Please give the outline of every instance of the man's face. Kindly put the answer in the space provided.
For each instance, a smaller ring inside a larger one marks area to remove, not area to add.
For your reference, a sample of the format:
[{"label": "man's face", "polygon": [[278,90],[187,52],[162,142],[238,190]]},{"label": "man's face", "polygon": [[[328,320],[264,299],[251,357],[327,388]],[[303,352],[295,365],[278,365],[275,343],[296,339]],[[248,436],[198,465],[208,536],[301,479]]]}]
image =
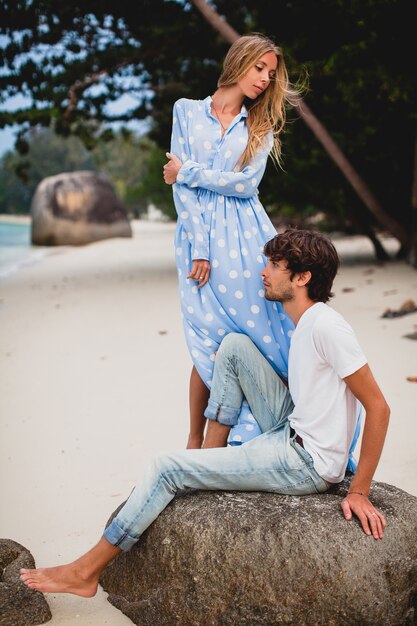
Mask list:
[{"label": "man's face", "polygon": [[287,268],[287,263],[284,259],[274,263],[270,258],[266,267],[262,270],[261,275],[264,284],[265,296],[266,299],[272,301],[278,301],[282,303],[288,302],[294,299],[294,289],[290,277],[291,272]]}]

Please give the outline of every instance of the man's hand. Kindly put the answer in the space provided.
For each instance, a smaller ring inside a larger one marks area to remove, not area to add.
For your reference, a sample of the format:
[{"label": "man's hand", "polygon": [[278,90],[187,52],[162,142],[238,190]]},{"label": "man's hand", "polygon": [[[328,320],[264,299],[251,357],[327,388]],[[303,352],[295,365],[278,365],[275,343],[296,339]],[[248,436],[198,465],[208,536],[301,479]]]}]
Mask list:
[{"label": "man's hand", "polygon": [[199,289],[203,286],[208,282],[210,274],[210,265],[209,261],[205,260],[194,260],[192,263],[192,267],[190,272],[188,273],[187,278],[190,278],[195,281],[200,283],[198,287]]},{"label": "man's hand", "polygon": [[360,521],[365,534],[372,536],[376,539],[382,539],[384,529],[386,526],[385,516],[374,507],[366,496],[355,493],[350,493],[341,501],[341,506],[346,520],[351,520],[353,512],[357,516]]},{"label": "man's hand", "polygon": [[166,155],[169,160],[163,167],[163,176],[165,183],[171,185],[175,183],[177,178],[178,173],[182,166],[181,160],[175,155],[171,153],[167,152]]},{"label": "man's hand", "polygon": [[388,405],[377,384],[368,365],[366,364],[357,371],[343,379],[347,386],[353,394],[363,405],[366,416],[357,470],[350,486],[348,494],[341,504],[346,520],[352,519],[352,514],[356,515],[360,521],[364,531],[368,536],[372,536],[376,539],[382,539],[386,521],[384,516],[372,505],[367,496],[376,467],[380,457],[388,425],[390,412]]}]

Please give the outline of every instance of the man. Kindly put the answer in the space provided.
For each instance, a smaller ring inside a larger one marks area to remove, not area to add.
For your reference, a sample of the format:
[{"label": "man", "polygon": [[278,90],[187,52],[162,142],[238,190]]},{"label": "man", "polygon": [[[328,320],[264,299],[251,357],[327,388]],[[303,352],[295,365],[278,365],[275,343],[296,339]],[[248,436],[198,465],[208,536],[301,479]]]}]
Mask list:
[{"label": "man", "polygon": [[[266,243],[264,252],[269,262],[262,272],[266,299],[281,302],[295,325],[289,354],[289,390],[247,336],[233,333],[225,337],[217,353],[212,389],[205,415],[209,419],[205,444],[213,447],[165,454],[156,459],[142,482],[135,488],[124,506],[105,531],[98,544],[76,561],[64,566],[35,570],[21,569],[21,579],[31,588],[46,592],[67,592],[90,597],[96,593],[100,572],[122,550],[129,550],[172,499],[179,489],[190,488],[213,490],[259,490],[298,495],[324,492],[344,477],[357,417],[357,401],[361,402],[367,412],[358,467],[346,497],[341,504],[345,518],[358,517],[366,534],[381,540],[386,523],[384,517],[371,503],[368,497],[371,483],[382,449],[389,421],[389,408],[372,374],[352,329],[342,317],[327,305],[339,262],[335,248],[327,238],[309,231],[290,229]],[[231,427],[237,420],[244,396],[263,433],[242,446],[224,447]]]}]

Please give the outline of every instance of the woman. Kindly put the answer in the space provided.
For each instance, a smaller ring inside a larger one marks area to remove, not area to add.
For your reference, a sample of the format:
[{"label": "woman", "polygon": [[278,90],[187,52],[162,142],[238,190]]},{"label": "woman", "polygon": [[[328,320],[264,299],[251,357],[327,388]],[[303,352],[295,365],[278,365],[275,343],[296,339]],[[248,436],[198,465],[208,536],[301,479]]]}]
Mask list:
[{"label": "woman", "polygon": [[[278,163],[280,154],[280,135],[285,123],[285,107],[298,93],[290,87],[282,50],[263,34],[253,33],[239,38],[228,51],[215,93],[204,100],[179,99],[174,105],[171,150],[168,163],[164,167],[164,181],[173,185],[174,200],[178,216],[175,243],[181,302],[186,340],[194,363],[190,380],[190,433],[187,448],[199,448],[203,443],[205,420],[203,413],[208,399],[216,351],[223,337],[231,331],[248,334],[282,378],[286,380],[289,343],[293,325],[279,305],[265,300],[260,272],[264,268],[263,245],[277,233],[258,199],[258,186],[265,170],[268,154]],[[229,443],[240,444],[261,432],[244,402],[239,423],[231,432]]]}]

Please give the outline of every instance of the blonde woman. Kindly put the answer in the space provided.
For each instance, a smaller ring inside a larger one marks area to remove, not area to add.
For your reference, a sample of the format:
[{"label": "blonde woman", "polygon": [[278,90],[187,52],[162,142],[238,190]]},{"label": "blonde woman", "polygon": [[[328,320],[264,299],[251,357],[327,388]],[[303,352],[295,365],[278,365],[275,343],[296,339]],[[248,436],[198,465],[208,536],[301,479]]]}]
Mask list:
[{"label": "blonde woman", "polygon": [[[286,104],[297,94],[290,86],[282,51],[267,37],[256,32],[239,38],[228,50],[216,92],[202,100],[179,99],[174,105],[171,150],[167,155],[169,161],[164,167],[164,181],[173,185],[174,200],[178,216],[175,244],[181,303],[186,341],[194,364],[190,380],[190,432],[187,447],[198,448],[203,445],[205,421],[204,414],[211,386],[215,354],[224,336],[233,331],[247,334],[283,379],[287,379],[288,353],[293,324],[280,305],[265,300],[260,272],[267,263],[262,253],[265,242],[277,233],[258,198],[258,186],[263,176],[269,154],[278,163],[280,154],[280,135],[285,123]],[[230,433],[229,444],[240,444],[261,432],[244,401],[239,422]],[[206,439],[204,448],[217,444]]]}]

